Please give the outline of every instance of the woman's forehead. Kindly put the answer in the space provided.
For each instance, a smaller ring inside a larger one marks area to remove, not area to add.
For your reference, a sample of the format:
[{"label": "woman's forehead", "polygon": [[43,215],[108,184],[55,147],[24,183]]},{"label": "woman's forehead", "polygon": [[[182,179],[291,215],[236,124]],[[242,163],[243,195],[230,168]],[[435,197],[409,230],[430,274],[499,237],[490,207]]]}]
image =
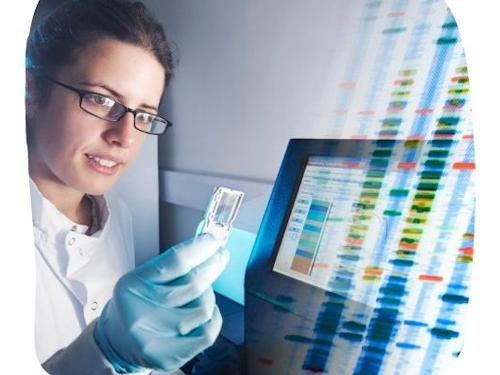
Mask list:
[{"label": "woman's forehead", "polygon": [[139,46],[110,39],[105,39],[89,45],[77,52],[74,63],[63,68],[59,75],[59,79],[66,79],[75,84],[86,84],[106,87],[114,91],[124,98],[130,100],[139,99],[158,102],[163,92],[165,77],[165,69],[151,52]]}]

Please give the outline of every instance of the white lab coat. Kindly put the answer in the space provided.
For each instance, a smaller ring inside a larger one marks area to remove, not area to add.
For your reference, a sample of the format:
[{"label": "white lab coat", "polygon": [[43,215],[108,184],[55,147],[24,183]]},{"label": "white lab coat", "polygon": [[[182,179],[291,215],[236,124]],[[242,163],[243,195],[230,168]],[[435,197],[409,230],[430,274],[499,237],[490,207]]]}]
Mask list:
[{"label": "white lab coat", "polygon": [[[40,362],[49,373],[69,375],[89,374],[98,375],[117,375],[112,366],[103,355],[92,337],[95,323],[107,301],[111,298],[114,286],[119,278],[135,266],[134,256],[132,222],[131,216],[124,202],[115,195],[95,196],[100,218],[101,229],[91,236],[84,235],[89,227],[74,223],[65,216],[49,201],[42,195],[32,180],[30,182],[33,223],[36,252],[36,303],[35,336],[37,356]],[[183,371],[177,370],[172,372],[148,371],[139,374],[163,375],[183,375]]]},{"label": "white lab coat", "polygon": [[44,198],[34,183],[30,179],[34,233],[36,252],[36,308],[35,331],[36,348],[39,361],[43,363],[59,350],[66,347],[75,340],[92,321],[99,316],[104,306],[111,296],[113,288],[119,277],[134,267],[133,237],[131,216],[125,204],[117,197],[111,194],[95,197],[98,204],[101,217],[101,229],[90,237],[84,234],[87,230],[87,226],[75,224],[62,214],[51,202]]}]

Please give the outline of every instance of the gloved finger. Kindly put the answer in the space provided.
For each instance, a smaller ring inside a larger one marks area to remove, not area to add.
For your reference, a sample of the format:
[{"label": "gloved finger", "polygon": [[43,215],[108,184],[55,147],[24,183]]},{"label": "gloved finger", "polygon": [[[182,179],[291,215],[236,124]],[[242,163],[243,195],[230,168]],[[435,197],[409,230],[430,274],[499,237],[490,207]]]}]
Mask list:
[{"label": "gloved finger", "polygon": [[211,320],[202,325],[183,337],[198,337],[201,339],[199,343],[200,345],[204,346],[203,350],[207,348],[213,344],[217,338],[220,333],[222,326],[223,320],[219,308],[215,304]]},{"label": "gloved finger", "polygon": [[[142,356],[143,366],[149,368],[159,370],[170,371],[179,368],[202,351],[213,345],[219,334],[222,326],[222,318],[218,307],[215,305],[211,319],[199,327],[191,331],[185,335],[179,335],[175,337],[166,338],[159,335],[150,339],[147,346],[143,349]],[[175,358],[172,357],[172,347],[175,346]]]},{"label": "gloved finger", "polygon": [[216,306],[215,299],[215,295],[211,287],[199,298],[180,308],[168,309],[169,310],[151,309],[145,310],[130,330],[133,335],[139,330],[148,334],[152,340],[157,339],[163,339],[186,335],[202,326],[212,319]]},{"label": "gloved finger", "polygon": [[190,272],[193,268],[201,264],[214,255],[221,246],[222,242],[212,235],[207,233],[197,236],[179,244],[169,249],[137,268],[136,272],[138,276],[151,282],[164,284],[183,276]]},{"label": "gloved finger", "polygon": [[[227,249],[219,249],[213,256],[200,265],[191,270],[188,274],[165,284],[152,283],[145,279],[134,283],[128,282],[127,289],[133,297],[140,300],[141,304],[152,305],[157,309],[166,309],[183,306],[198,298],[208,289],[224,270],[229,260],[229,253]],[[131,277],[136,277],[132,274]]]},{"label": "gloved finger", "polygon": [[185,335],[212,319],[212,318],[216,304],[216,299],[212,288],[209,288],[197,299],[177,309],[182,316],[182,320],[178,327],[179,332],[181,335]]},{"label": "gloved finger", "polygon": [[211,286],[224,270],[229,260],[229,251],[226,249],[220,249],[215,255],[200,265],[194,268],[186,275],[171,282],[165,286],[165,290],[164,299],[166,306],[173,307],[181,307],[200,297]]}]

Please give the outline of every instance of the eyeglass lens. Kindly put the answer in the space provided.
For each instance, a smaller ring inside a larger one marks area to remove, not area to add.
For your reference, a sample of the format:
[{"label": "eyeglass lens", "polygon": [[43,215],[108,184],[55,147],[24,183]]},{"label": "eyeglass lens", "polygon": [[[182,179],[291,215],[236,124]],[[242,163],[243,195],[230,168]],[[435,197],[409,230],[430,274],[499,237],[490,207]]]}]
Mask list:
[{"label": "eyeglass lens", "polygon": [[[119,103],[105,96],[92,93],[87,93],[82,97],[81,104],[82,109],[98,117],[112,121],[118,121],[126,111],[126,107]],[[141,131],[154,134],[160,134],[164,132],[168,125],[167,121],[160,117],[143,112],[137,112],[135,116],[135,127]]]}]

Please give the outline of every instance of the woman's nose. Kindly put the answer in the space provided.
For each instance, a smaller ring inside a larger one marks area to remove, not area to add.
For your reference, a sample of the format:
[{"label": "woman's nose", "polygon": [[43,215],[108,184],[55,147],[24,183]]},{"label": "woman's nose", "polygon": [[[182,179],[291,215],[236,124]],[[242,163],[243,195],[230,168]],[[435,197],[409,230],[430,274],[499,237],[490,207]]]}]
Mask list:
[{"label": "woman's nose", "polygon": [[124,114],[124,115],[119,121],[111,123],[104,133],[104,137],[107,142],[124,148],[128,148],[132,146],[136,141],[139,132],[134,127],[134,122],[135,114],[129,112]]}]

